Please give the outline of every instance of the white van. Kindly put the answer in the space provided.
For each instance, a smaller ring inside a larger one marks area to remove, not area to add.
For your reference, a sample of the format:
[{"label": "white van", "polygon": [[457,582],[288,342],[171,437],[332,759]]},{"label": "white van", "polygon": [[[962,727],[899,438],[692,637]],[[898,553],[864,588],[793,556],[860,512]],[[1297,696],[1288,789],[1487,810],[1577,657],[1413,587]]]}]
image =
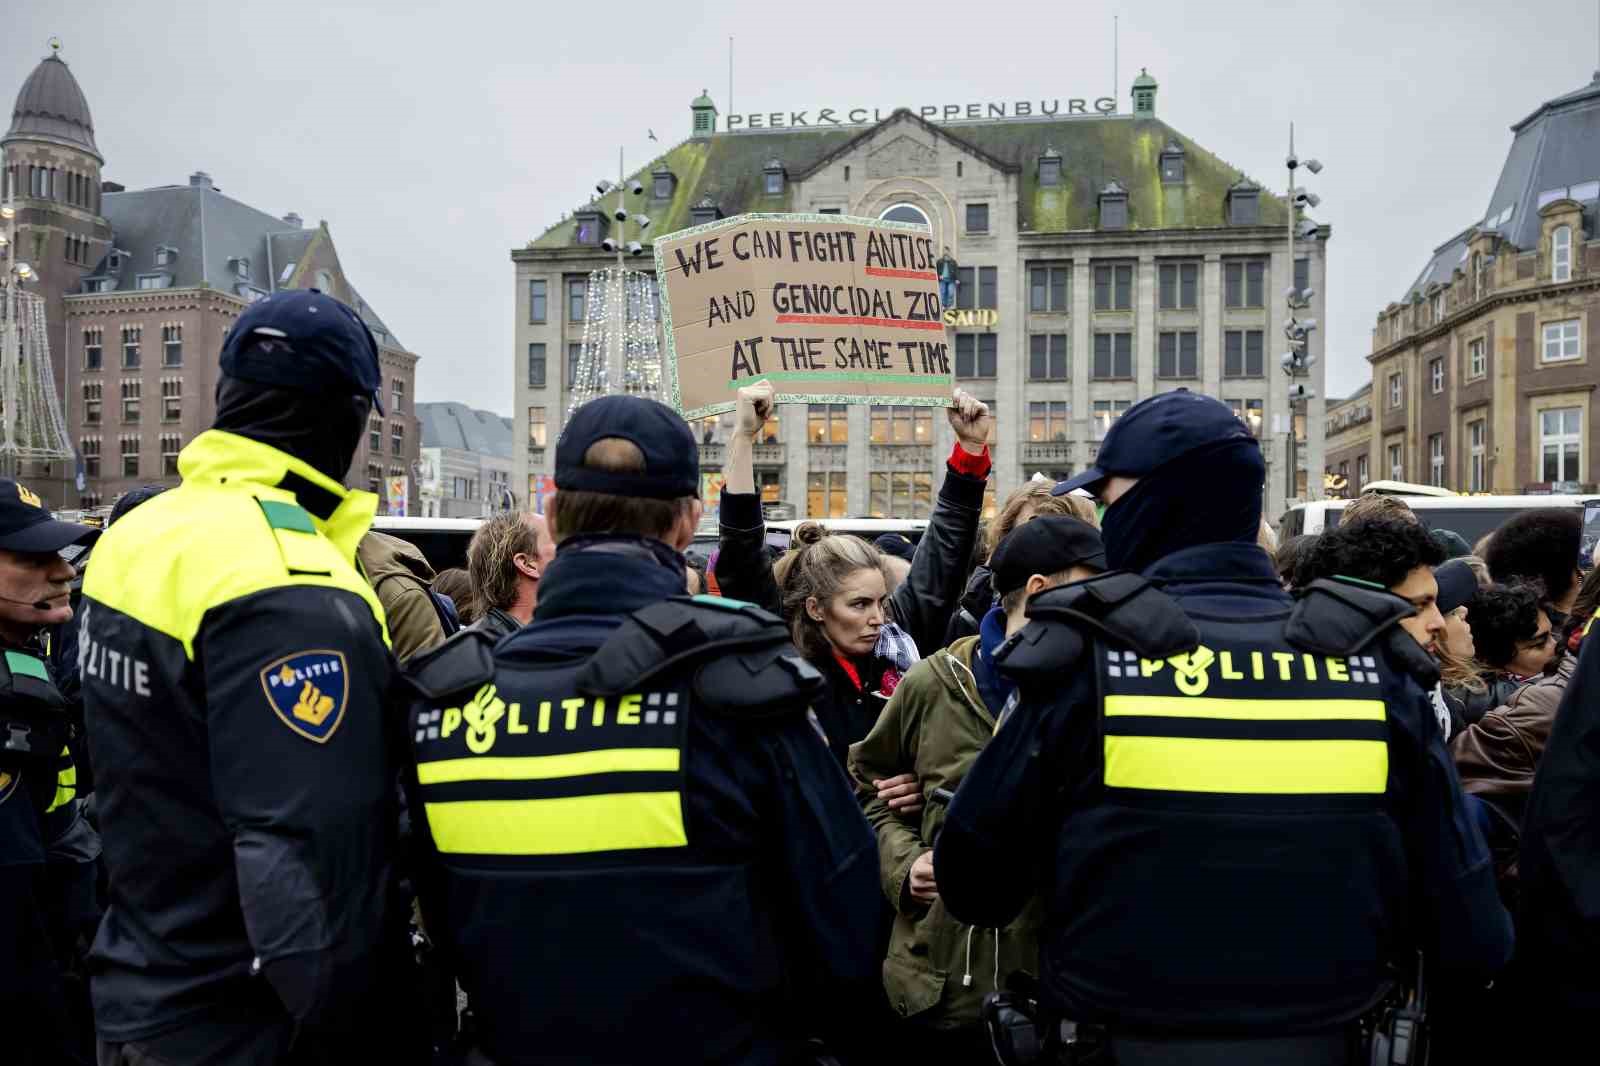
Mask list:
[{"label": "white van", "polygon": [[[885,533],[895,533],[903,535],[915,544],[920,540],[928,525],[928,519],[911,520],[895,519],[850,518],[834,519],[815,519],[831,533],[851,534],[872,542]],[[780,520],[766,523],[768,546],[787,551],[791,544],[794,530],[806,520]]]},{"label": "white van", "polygon": [[430,518],[379,516],[374,519],[372,528],[410,542],[421,551],[436,573],[451,568],[465,568],[467,547],[473,535],[482,523],[482,518]]},{"label": "white van", "polygon": [[[1449,529],[1473,544],[1514,515],[1530,509],[1565,507],[1583,511],[1587,502],[1600,503],[1591,497],[1570,495],[1414,495],[1407,492],[1389,492],[1404,500],[1429,528]],[[1337,526],[1343,510],[1352,500],[1319,500],[1296,505],[1284,514],[1279,523],[1279,540],[1302,534],[1317,534]]]}]

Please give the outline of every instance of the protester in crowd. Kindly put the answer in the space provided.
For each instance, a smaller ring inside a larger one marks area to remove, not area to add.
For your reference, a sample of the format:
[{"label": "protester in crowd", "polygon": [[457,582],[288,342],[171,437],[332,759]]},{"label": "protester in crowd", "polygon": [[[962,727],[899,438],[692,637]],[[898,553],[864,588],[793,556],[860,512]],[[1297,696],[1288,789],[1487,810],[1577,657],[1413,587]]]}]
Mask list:
[{"label": "protester in crowd", "polygon": [[92,1064],[95,1046],[79,940],[92,936],[98,911],[95,895],[95,861],[100,853],[100,839],[84,818],[69,744],[71,725],[65,701],[45,663],[41,635],[47,627],[64,625],[72,619],[70,599],[75,570],[58,552],[96,537],[94,527],[55,520],[36,494],[14,480],[0,479],[0,702],[0,1019],[5,1019],[5,1058],[22,1063]]},{"label": "protester in crowd", "polygon": [[707,590],[707,561],[705,557],[696,552],[685,552],[686,582],[686,593],[691,596],[705,594]]},{"label": "protester in crowd", "polygon": [[[558,554],[545,570],[534,621],[491,647],[485,634],[469,633],[407,665],[417,695],[404,734],[417,765],[408,786],[424,849],[419,881],[428,928],[458,965],[479,1032],[471,1063],[800,1062],[798,1039],[832,1027],[849,1033],[877,983],[878,908],[871,830],[805,716],[821,679],[800,667],[780,622],[740,604],[687,599],[683,559],[700,517],[698,451],[689,427],[668,407],[636,396],[609,395],[586,402],[568,421],[555,448],[556,494],[546,508]],[[507,774],[506,765],[546,766],[537,774]]]},{"label": "protester in crowd", "polygon": [[376,497],[341,485],[383,386],[377,344],[356,312],[317,290],[287,290],[245,307],[223,342],[214,427],[191,440],[178,459],[182,483],[126,515],[102,535],[85,577],[82,631],[85,706],[111,897],[95,943],[93,991],[102,1065],[344,1061],[426,1062],[428,1045],[415,1021],[411,960],[394,880],[398,773],[388,706],[394,677],[379,598],[356,566],[356,549],[376,510]]},{"label": "protester in crowd", "polygon": [[901,586],[909,575],[915,551],[915,545],[901,533],[885,533],[875,539],[873,543],[881,554],[888,590],[891,595]]},{"label": "protester in crowd", "polygon": [[1379,493],[1366,493],[1345,505],[1341,512],[1339,525],[1346,525],[1372,518],[1393,518],[1420,525],[1420,521],[1413,510],[1400,497]]},{"label": "protester in crowd", "polygon": [[1432,528],[1429,533],[1439,544],[1445,555],[1446,561],[1470,556],[1472,549],[1470,544],[1459,534],[1450,529],[1442,528]]},{"label": "protester in crowd", "polygon": [[1552,609],[1539,583],[1511,580],[1478,592],[1472,606],[1472,621],[1476,658],[1484,667],[1484,680],[1501,694],[1501,703],[1519,686],[1543,674],[1559,652],[1558,635],[1552,621]]},{"label": "protester in crowd", "polygon": [[402,539],[376,530],[369,530],[361,539],[357,552],[360,568],[376,592],[384,611],[391,647],[396,657],[402,662],[418,652],[441,644],[454,630],[448,615],[432,590],[435,572],[419,548]]},{"label": "protester in crowd", "polygon": [[981,635],[963,638],[911,668],[868,735],[850,748],[850,768],[868,818],[877,830],[880,876],[884,892],[895,912],[894,929],[883,970],[885,992],[911,1021],[900,1046],[906,1058],[920,1062],[980,1063],[988,1050],[988,1038],[979,1021],[984,995],[1004,989],[1004,976],[1015,970],[1037,971],[1037,914],[1033,907],[1004,929],[980,930],[959,923],[933,904],[938,894],[932,848],[946,813],[943,803],[926,803],[919,820],[911,821],[879,795],[878,782],[904,774],[913,775],[925,797],[938,789],[954,791],[989,738],[1015,685],[996,670],[993,655],[1003,641],[1026,625],[1026,600],[1042,590],[1095,575],[1105,569],[1104,551],[1096,529],[1072,517],[1051,515],[1015,528],[1000,544],[992,558],[1001,604],[986,614]]},{"label": "protester in crowd", "polygon": [[[1111,1058],[1119,1062],[1349,1063],[1359,1017],[1390,988],[1395,953],[1426,948],[1429,974],[1490,978],[1511,952],[1509,922],[1495,894],[1483,839],[1468,814],[1426,696],[1438,668],[1396,624],[1418,609],[1433,615],[1420,634],[1431,643],[1440,629],[1431,570],[1440,549],[1420,528],[1397,521],[1358,523],[1358,534],[1391,526],[1394,558],[1368,568],[1409,594],[1410,603],[1346,577],[1291,601],[1257,538],[1265,469],[1258,441],[1224,403],[1178,389],[1140,402],[1115,422],[1090,468],[1057,490],[1086,486],[1108,503],[1102,529],[1111,574],[1040,593],[1028,605],[1029,626],[996,657],[1019,687],[1019,699],[961,783],[934,849],[939,899],[956,919],[984,928],[1007,925],[1041,887],[1051,891],[1042,956],[1041,996],[1063,1017],[1104,1028]],[[1342,527],[1320,538],[1312,557],[1343,561],[1351,538]],[[1355,698],[1364,701],[1366,721],[1329,711]]]},{"label": "protester in crowd", "polygon": [[1287,590],[1294,590],[1300,586],[1299,574],[1310,551],[1316,542],[1317,534],[1300,534],[1289,537],[1282,542],[1274,556],[1274,563],[1282,585]]},{"label": "protester in crowd", "polygon": [[1406,508],[1404,517],[1390,507],[1387,514],[1347,521],[1320,535],[1309,551],[1299,576],[1303,586],[1319,579],[1350,578],[1376,585],[1408,602],[1414,611],[1398,623],[1431,656],[1446,625],[1437,604],[1438,584],[1432,568],[1443,562],[1443,550]]},{"label": "protester in crowd", "polygon": [[472,598],[480,613],[472,628],[498,639],[527,625],[532,619],[537,603],[541,577],[555,553],[555,547],[545,530],[542,516],[514,512],[494,515],[478,527],[468,547],[468,572],[472,587]]},{"label": "protester in crowd", "polygon": [[992,586],[992,575],[988,562],[998,544],[1014,529],[1040,515],[1070,515],[1099,528],[1092,501],[1080,495],[1068,494],[1057,497],[1051,494],[1052,481],[1030,480],[1011,492],[974,548],[974,556],[982,560],[973,565],[964,592],[947,628],[945,642],[947,646],[961,637],[976,635],[982,620],[995,605],[996,599]]},{"label": "protester in crowd", "polygon": [[1495,581],[1500,583],[1516,580],[1539,582],[1555,615],[1553,619],[1558,636],[1564,636],[1566,619],[1571,611],[1581,577],[1579,562],[1582,534],[1582,510],[1575,508],[1542,508],[1522,512],[1509,519],[1498,528],[1484,558]]},{"label": "protester in crowd", "polygon": [[445,601],[448,611],[453,612],[458,628],[470,625],[479,617],[473,600],[470,576],[465,568],[451,567],[438,573],[431,586],[434,593]]},{"label": "protester in crowd", "polygon": [[1439,664],[1441,676],[1439,690],[1451,718],[1450,736],[1454,736],[1467,725],[1477,720],[1494,705],[1488,686],[1481,676],[1482,668],[1476,659],[1470,615],[1471,605],[1479,589],[1475,573],[1465,559],[1449,560],[1434,570],[1438,590],[1437,604],[1444,621],[1444,629],[1435,645],[1434,656]]},{"label": "protester in crowd", "polygon": [[[891,595],[893,623],[910,637],[920,655],[937,649],[959,600],[979,520],[990,461],[986,442],[993,422],[986,406],[959,389],[947,414],[956,439],[930,522],[918,543],[910,574]],[[766,554],[765,530],[754,482],[752,445],[773,408],[773,386],[763,381],[738,390],[736,427],[727,445],[726,480],[721,500],[720,547],[715,576],[723,595],[757,604],[775,612],[783,609],[780,581]],[[862,542],[877,558],[877,550]]]}]

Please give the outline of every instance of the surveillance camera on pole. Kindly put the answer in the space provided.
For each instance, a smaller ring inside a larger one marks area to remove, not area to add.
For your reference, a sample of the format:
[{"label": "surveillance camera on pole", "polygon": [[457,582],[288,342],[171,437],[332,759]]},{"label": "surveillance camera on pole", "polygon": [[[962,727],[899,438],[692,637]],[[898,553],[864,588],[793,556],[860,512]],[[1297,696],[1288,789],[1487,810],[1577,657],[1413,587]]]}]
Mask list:
[{"label": "surveillance camera on pole", "polygon": [[604,179],[602,179],[596,182],[595,187],[597,195],[605,195],[612,187],[610,182]]},{"label": "surveillance camera on pole", "polygon": [[1317,393],[1305,384],[1294,383],[1289,386],[1288,398],[1291,405],[1300,401],[1312,399]]},{"label": "surveillance camera on pole", "polygon": [[1317,236],[1320,228],[1318,223],[1313,220],[1305,219],[1300,222],[1294,230],[1295,235],[1302,239],[1311,239]]},{"label": "surveillance camera on pole", "polygon": [[613,253],[617,251],[619,247],[619,242],[613,238],[607,237],[601,243],[602,249],[608,253]]}]

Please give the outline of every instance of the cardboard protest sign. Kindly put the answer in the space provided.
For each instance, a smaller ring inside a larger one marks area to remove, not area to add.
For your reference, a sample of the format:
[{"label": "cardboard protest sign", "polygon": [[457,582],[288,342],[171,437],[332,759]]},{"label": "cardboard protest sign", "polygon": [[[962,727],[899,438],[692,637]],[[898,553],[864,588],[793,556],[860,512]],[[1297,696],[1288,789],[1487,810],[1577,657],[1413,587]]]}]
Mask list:
[{"label": "cardboard protest sign", "polygon": [[953,380],[950,346],[942,318],[935,271],[936,250],[925,226],[831,215],[748,214],[679,232],[657,242],[654,251],[663,304],[666,351],[663,362],[670,400],[688,420],[734,409],[736,389],[764,378],[773,382],[779,402],[949,405]]}]

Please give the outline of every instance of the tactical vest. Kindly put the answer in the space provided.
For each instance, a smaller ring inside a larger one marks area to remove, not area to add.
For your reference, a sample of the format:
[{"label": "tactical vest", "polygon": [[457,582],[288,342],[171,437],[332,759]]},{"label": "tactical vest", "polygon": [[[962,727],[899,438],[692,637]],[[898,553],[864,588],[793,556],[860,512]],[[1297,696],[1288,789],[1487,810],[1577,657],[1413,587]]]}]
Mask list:
[{"label": "tactical vest", "polygon": [[[41,658],[29,650],[5,649],[0,655],[0,803],[26,798],[40,818],[49,817],[76,797],[76,771],[67,747],[71,727],[66,704]],[[0,831],[0,847],[33,850],[33,846],[14,839],[15,834]]]},{"label": "tactical vest", "polygon": [[1392,626],[1410,607],[1381,592],[1318,589],[1294,611],[1245,619],[1190,615],[1139,577],[1112,574],[1086,589],[1064,588],[1036,596],[1029,613],[1047,631],[1002,664],[1023,669],[1024,698],[1033,698],[1028,674],[1051,661],[1037,653],[1049,645],[1075,653],[1074,669],[1094,672],[1097,707],[1073,722],[1071,746],[1084,760],[1056,845],[1054,919],[1060,925],[1043,949],[1044,965],[1064,1006],[1087,1020],[1199,1033],[1230,1025],[1260,1030],[1330,1027],[1358,1016],[1381,995],[1406,922],[1408,868],[1400,821],[1391,810],[1398,783],[1417,770],[1392,758],[1392,737],[1391,702],[1421,690],[1403,685],[1391,646],[1416,642]]},{"label": "tactical vest", "polygon": [[[406,676],[420,697],[407,719],[415,772],[411,783],[413,823],[433,844],[419,880],[427,919],[473,1000],[485,1050],[496,1062],[629,1062],[658,1039],[709,1062],[756,1040],[759,1017],[781,980],[767,909],[752,901],[761,893],[756,855],[717,845],[727,835],[696,821],[688,761],[692,738],[723,735],[695,725],[696,716],[757,717],[765,709],[800,714],[822,678],[794,652],[780,619],[757,609],[703,597],[665,601],[632,614],[593,656],[495,660],[492,638],[470,629],[407,663]],[[740,782],[718,778],[737,808]]]}]

